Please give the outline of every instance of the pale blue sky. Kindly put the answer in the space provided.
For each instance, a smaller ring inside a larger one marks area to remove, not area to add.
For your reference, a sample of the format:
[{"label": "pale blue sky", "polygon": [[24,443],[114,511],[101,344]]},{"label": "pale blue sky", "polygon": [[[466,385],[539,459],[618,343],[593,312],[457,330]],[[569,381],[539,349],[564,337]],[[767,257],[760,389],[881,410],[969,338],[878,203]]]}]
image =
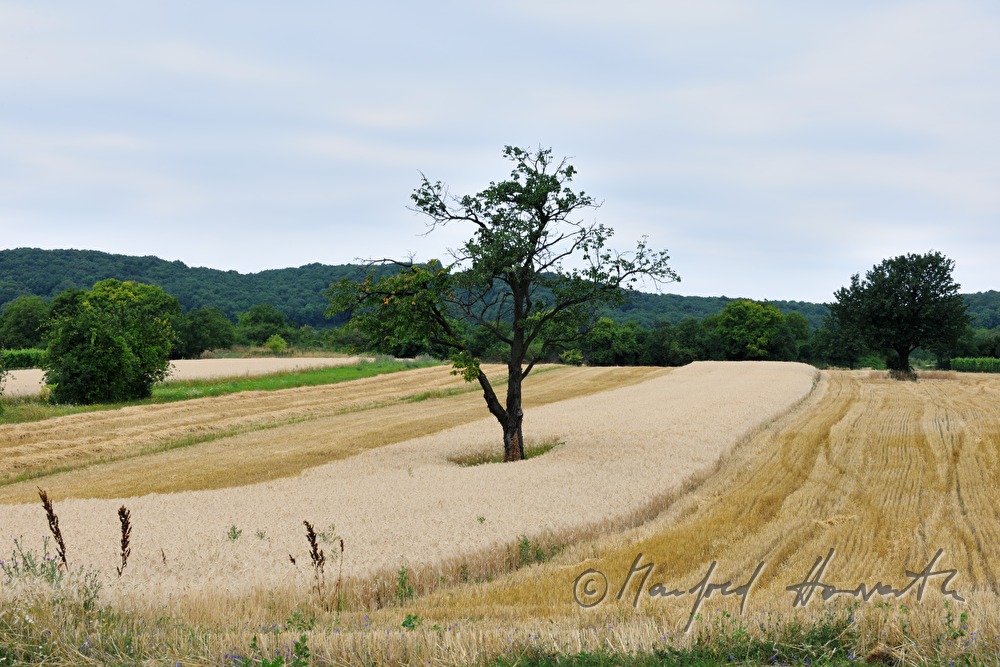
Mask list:
[{"label": "pale blue sky", "polygon": [[591,218],[617,229],[616,244],[624,249],[646,234],[652,247],[668,249],[683,280],[666,292],[830,302],[833,291],[887,256],[935,249],[954,259],[963,292],[1000,287],[1000,2],[929,2],[672,1],[340,2],[0,2],[0,247],[89,248],[243,272],[382,256],[441,256],[465,236],[461,228],[439,230],[423,238],[423,219],[405,208],[422,172],[461,193],[475,191],[509,172],[502,145],[545,146],[574,159],[579,187],[605,201]]}]

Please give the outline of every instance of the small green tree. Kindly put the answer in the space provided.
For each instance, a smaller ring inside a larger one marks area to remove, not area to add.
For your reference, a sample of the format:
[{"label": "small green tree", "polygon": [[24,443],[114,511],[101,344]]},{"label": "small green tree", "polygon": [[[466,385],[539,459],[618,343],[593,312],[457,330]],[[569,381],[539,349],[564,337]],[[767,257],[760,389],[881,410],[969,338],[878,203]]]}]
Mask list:
[{"label": "small green tree", "polygon": [[633,365],[637,363],[641,350],[640,339],[644,333],[635,322],[619,324],[608,318],[600,318],[583,338],[582,343],[582,350],[589,364],[597,366],[618,366]]},{"label": "small green tree", "polygon": [[61,403],[77,403],[118,402],[148,397],[154,384],[166,376],[169,366],[169,356],[176,337],[170,320],[180,314],[180,303],[157,286],[108,279],[96,283],[90,291],[71,293],[61,300],[51,325],[46,366],[46,383],[54,385],[51,400]]},{"label": "small green tree", "polygon": [[[0,349],[0,399],[2,399],[7,379],[8,372],[6,358],[2,353],[2,349]],[[3,415],[4,410],[2,402],[0,402],[0,415]]]},{"label": "small green tree", "polygon": [[813,344],[815,358],[836,366],[845,366],[853,370],[868,350],[867,344],[857,329],[849,325],[845,327],[837,318],[827,314],[823,321],[823,325],[815,334]]},{"label": "small green tree", "polygon": [[[507,146],[503,156],[514,164],[510,177],[473,195],[452,198],[443,184],[424,179],[411,196],[415,210],[427,216],[431,230],[441,225],[468,224],[474,232],[471,238],[451,253],[453,262],[447,266],[435,259],[423,264],[396,261],[399,271],[393,274],[371,272],[362,282],[344,279],[331,287],[329,315],[351,310],[356,325],[373,340],[423,340],[451,352],[454,367],[467,381],[480,383],[488,409],[502,427],[505,461],[523,460],[522,382],[539,360],[549,359],[580,339],[595,322],[602,307],[620,305],[637,282],[644,276],[657,283],[676,280],[665,252],[653,252],[640,240],[634,252],[620,253],[606,247],[614,231],[602,225],[585,223],[579,216],[599,205],[592,197],[569,188],[577,170],[565,160],[556,161],[550,149],[528,150]],[[470,325],[483,329],[506,349],[506,399],[502,402],[469,345],[465,332]]]},{"label": "small green tree", "polygon": [[959,286],[952,278],[954,263],[939,252],[933,251],[923,255],[909,254],[885,260],[868,271],[863,281],[856,273],[851,279],[851,284],[835,292],[836,301],[829,306],[831,314],[843,331],[851,332],[874,350],[885,351],[887,364],[890,369],[908,374],[912,372],[909,361],[911,353],[918,348],[942,352],[955,347],[970,321]]},{"label": "small green tree", "polygon": [[769,359],[780,341],[784,316],[775,306],[747,300],[738,300],[728,304],[719,316],[718,325],[727,358],[737,360]]},{"label": "small green tree", "polygon": [[646,334],[644,343],[639,361],[641,365],[668,366],[681,366],[692,362],[695,358],[693,350],[683,345],[680,339],[681,326],[674,327],[669,321],[662,321],[656,323]]},{"label": "small green tree", "polygon": [[6,305],[0,315],[0,348],[5,347],[11,349],[35,348],[41,345],[45,327],[49,317],[49,305],[39,296],[21,296]]},{"label": "small green tree", "polygon": [[230,348],[235,342],[235,326],[228,316],[217,308],[211,307],[193,309],[180,318],[177,323],[177,343],[175,347],[173,356],[184,358],[197,358],[206,350]]},{"label": "small green tree", "polygon": [[253,306],[250,310],[239,315],[236,333],[237,339],[242,343],[252,345],[263,345],[271,336],[284,334],[288,329],[284,315],[271,304],[264,303]]},{"label": "small green tree", "polygon": [[270,350],[274,354],[280,354],[287,349],[288,345],[284,338],[277,334],[274,334],[265,341],[264,346]]}]

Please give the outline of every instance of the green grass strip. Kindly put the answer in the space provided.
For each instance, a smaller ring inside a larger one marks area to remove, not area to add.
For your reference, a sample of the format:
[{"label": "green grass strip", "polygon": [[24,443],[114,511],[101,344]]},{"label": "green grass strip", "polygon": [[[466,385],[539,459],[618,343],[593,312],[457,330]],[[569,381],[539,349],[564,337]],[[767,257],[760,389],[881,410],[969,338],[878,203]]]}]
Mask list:
[{"label": "green grass strip", "polygon": [[0,413],[0,424],[34,422],[66,415],[106,410],[112,410],[130,406],[168,403],[207,397],[213,397],[248,391],[277,391],[290,388],[336,384],[400,371],[439,365],[438,361],[378,360],[370,362],[365,361],[347,366],[337,366],[299,371],[247,377],[165,382],[154,387],[151,398],[136,401],[107,404],[85,405],[52,405],[37,397],[15,397],[2,399],[2,409]]},{"label": "green grass strip", "polygon": [[[469,467],[493,463],[499,463],[503,462],[503,452],[489,450],[468,455],[449,457],[449,461],[464,467]],[[546,453],[551,450],[560,445],[565,444],[565,441],[553,439],[535,444],[526,444],[524,448],[524,454],[525,460],[531,459]]]}]

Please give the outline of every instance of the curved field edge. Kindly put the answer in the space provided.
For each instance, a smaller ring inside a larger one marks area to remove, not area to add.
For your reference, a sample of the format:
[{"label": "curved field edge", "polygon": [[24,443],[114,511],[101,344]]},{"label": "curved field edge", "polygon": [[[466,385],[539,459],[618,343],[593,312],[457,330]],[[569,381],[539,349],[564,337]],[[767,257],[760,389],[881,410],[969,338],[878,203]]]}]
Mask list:
[{"label": "curved field edge", "polygon": [[[35,422],[78,414],[98,412],[224,395],[246,391],[271,391],[298,387],[332,384],[410,369],[439,365],[438,361],[379,358],[339,357],[320,358],[191,360],[182,360],[172,363],[185,363],[177,377],[154,385],[150,398],[121,403],[78,405],[50,404],[36,392],[32,395],[24,393],[0,397],[3,410],[0,414],[0,425]],[[43,371],[31,370],[40,379]],[[220,362],[236,362],[219,366]]]},{"label": "curved field edge", "polygon": [[[56,498],[112,498],[236,487],[294,476],[311,467],[350,457],[366,450],[422,436],[483,418],[487,413],[477,387],[451,374],[450,368],[439,366],[393,373],[336,384],[265,392],[248,392],[162,404],[134,406],[111,411],[72,415],[38,423],[0,426],[0,503],[34,502],[39,484],[49,488]],[[639,382],[670,371],[662,368],[578,368],[543,366],[525,380],[526,409]],[[501,375],[501,367],[486,367],[491,375]]]},{"label": "curved field edge", "polygon": [[[242,538],[227,543],[217,517],[212,517],[211,512],[230,511],[212,504],[211,496],[202,495],[205,501],[199,504],[209,511],[198,521],[219,524],[210,534],[219,533],[214,541],[198,542],[178,553],[178,546],[168,546],[164,553],[149,554],[154,543],[147,542],[135,550],[140,561],[131,566],[132,580],[126,578],[108,594],[118,610],[130,608],[141,615],[142,600],[169,600],[167,615],[171,628],[212,628],[212,647],[218,647],[220,642],[231,641],[230,646],[239,648],[246,654],[249,638],[240,628],[261,627],[259,623],[276,627],[276,635],[259,637],[261,644],[271,649],[278,640],[288,642],[289,634],[300,630],[302,620],[314,616],[320,619],[310,636],[311,645],[316,647],[316,654],[332,660],[334,647],[339,646],[340,661],[351,654],[336,635],[351,630],[342,640],[354,647],[367,646],[366,651],[374,651],[387,659],[372,659],[374,663],[398,662],[393,653],[376,641],[361,616],[345,615],[339,623],[335,617],[334,560],[327,565],[324,589],[312,591],[317,582],[311,574],[301,529],[301,516],[310,514],[316,525],[325,526],[325,522],[316,518],[315,512],[330,501],[315,502],[311,505],[303,504],[303,497],[287,498],[287,503],[293,507],[281,521],[282,525],[290,525],[292,534],[290,540],[269,525],[260,531],[267,538],[251,538],[251,532],[258,526],[252,516],[253,503],[246,500],[256,496],[244,496],[243,505],[223,517],[224,522],[232,515],[247,532]],[[670,451],[667,459],[651,457],[655,452],[663,449],[662,433],[657,433],[655,424],[666,415],[676,417],[673,428],[679,428],[683,438],[694,438],[694,432],[683,430],[696,425],[695,413],[704,421],[713,422],[717,429],[729,419],[732,425],[744,424],[748,416],[764,421],[787,409],[787,404],[778,413],[764,414],[753,401],[745,401],[744,410],[721,412],[724,407],[732,408],[734,396],[754,396],[774,390],[773,383],[764,382],[757,393],[748,390],[766,380],[764,375],[749,385],[726,387],[725,376],[716,374],[712,380],[702,383],[701,395],[695,395],[696,386],[691,384],[692,374],[700,369],[687,370],[671,382],[671,373],[657,380],[657,387],[673,386],[678,404],[681,396],[691,397],[694,402],[688,409],[695,412],[676,415],[673,401],[661,402],[662,395],[648,390],[652,385],[646,383],[618,391],[620,401],[606,406],[608,396],[601,394],[578,399],[579,405],[566,418],[592,434],[593,443],[587,448],[603,466],[608,458],[632,461],[630,467],[647,463],[655,475],[646,478],[646,483],[660,479],[660,488],[683,482],[683,476],[671,476],[670,480],[663,479],[664,461],[676,460],[676,453]],[[195,560],[195,567],[213,567],[212,562],[219,561],[212,574],[221,574],[241,562],[245,565],[235,574],[252,580],[254,570],[282,568],[280,561],[285,560],[286,583],[256,588],[251,592],[238,594],[220,577],[211,578],[215,585],[187,587],[183,594],[171,593],[157,571],[164,570],[168,577],[176,579],[180,575],[178,561]],[[396,469],[383,468],[396,482],[411,479],[406,466],[417,457],[447,458],[452,446],[433,452],[426,448],[430,440],[425,438],[405,445],[368,452],[373,455],[382,452],[378,462],[385,465],[396,464]],[[414,566],[396,568],[396,580],[371,580],[377,588],[373,595],[381,600],[378,604],[397,604],[405,600],[407,585],[414,585],[414,592],[423,585],[419,582],[424,573],[431,573],[433,568],[422,569],[411,553],[410,564]],[[466,656],[496,654],[496,635],[484,624],[468,618],[454,623],[463,630],[447,637],[460,637],[457,646]],[[364,550],[359,546],[362,525],[367,532],[382,527],[379,520],[351,528],[349,522],[336,530],[346,537],[347,547],[344,563],[351,568],[356,568],[357,559],[364,558]],[[108,503],[100,505],[97,501],[57,503],[65,527],[72,527],[104,506],[113,507]],[[476,521],[477,506],[467,507],[468,519],[457,516],[462,525],[480,526],[488,529],[502,524],[503,514],[493,514],[488,506],[483,514],[484,522]],[[510,466],[482,466],[468,470],[451,465],[452,474],[466,475],[487,468],[528,477],[536,461]],[[165,630],[165,634],[147,644],[145,650],[154,650],[153,645],[159,643],[161,658],[187,642],[180,634],[172,634]],[[402,610],[394,609],[372,617],[380,619],[377,624],[380,629],[399,628],[403,618],[393,618]],[[568,444],[540,458],[537,463],[551,462],[556,455],[565,456],[573,453],[573,442],[579,450],[579,440],[571,436],[567,438]],[[106,526],[98,526],[91,537],[103,544],[114,545],[114,532]],[[186,525],[182,517],[173,516],[174,532],[204,533],[202,525]],[[554,411],[566,409],[563,404],[553,404],[540,413],[532,411],[537,421],[556,421]],[[147,582],[152,589],[138,599],[133,598],[135,577]],[[273,487],[257,485],[256,494],[270,493],[283,497],[289,486]],[[360,587],[365,579],[351,579],[347,569],[343,589],[350,596],[354,596],[354,584]],[[415,468],[412,477],[417,487],[440,489],[441,483],[428,486],[422,479],[425,471]],[[323,488],[316,483],[323,481],[323,486],[332,483],[330,479],[311,475],[301,481],[302,485]],[[808,370],[804,375],[796,376],[805,381],[802,392],[807,394],[812,385],[813,370]],[[295,545],[288,548],[300,562],[298,566],[287,566],[286,542]],[[614,509],[622,500],[611,502],[601,498],[599,504],[604,512]],[[719,440],[723,451],[730,448],[737,436]],[[428,508],[433,508],[431,518],[444,507],[428,498]],[[158,603],[149,612],[160,619],[165,608]],[[725,365],[699,367],[707,373],[721,371]],[[629,445],[619,453],[607,450],[614,443]],[[462,582],[462,563],[455,561],[457,581]],[[399,570],[406,571],[409,584],[400,585]],[[647,504],[652,496],[647,493],[638,496],[641,500],[636,506]],[[142,505],[133,507],[136,517],[143,515]],[[718,457],[718,453],[701,462],[710,465]],[[355,511],[368,506],[369,501],[359,501]],[[615,478],[614,471],[604,468],[609,480]],[[477,637],[482,640],[480,648],[470,645]],[[169,499],[152,497],[147,502],[162,502]],[[604,437],[596,435],[598,428],[607,429]],[[413,517],[403,516],[404,523],[413,523]],[[455,521],[442,516],[444,523],[450,525]],[[629,459],[628,453],[641,454],[638,458]],[[535,485],[527,485],[524,490],[535,491]],[[152,626],[155,618],[143,616]],[[548,503],[558,508],[569,504]],[[401,538],[399,545],[408,544],[409,540]],[[536,529],[545,523],[540,520],[535,523]],[[449,545],[452,551],[459,545],[455,542]],[[471,551],[466,554],[473,558],[478,552]],[[467,566],[465,576],[474,575]],[[78,534],[70,543],[83,539]],[[566,629],[567,625],[561,621],[558,627]],[[393,483],[387,483],[385,489],[392,489]],[[463,664],[450,660],[444,664]],[[215,658],[204,662],[217,662],[218,653]],[[334,550],[327,544],[328,555]],[[442,568],[439,577],[448,573]],[[190,655],[191,646],[183,650]],[[707,406],[714,409],[708,412],[703,409]],[[382,571],[393,573],[393,567]],[[425,627],[430,631],[433,625],[429,623]],[[746,433],[745,425],[738,433]],[[476,489],[489,485],[477,484]],[[622,527],[610,526],[609,531]],[[159,563],[161,554],[163,558],[162,568]],[[618,497],[612,488],[612,497]]]},{"label": "curved field edge", "polygon": [[[797,410],[761,432],[733,454],[709,480],[671,506],[660,519],[621,534],[580,543],[548,562],[499,580],[435,594],[399,609],[435,626],[475,617],[485,626],[514,622],[532,639],[515,642],[518,664],[547,664],[545,656],[573,654],[588,651],[641,651],[649,661],[674,642],[687,647],[726,646],[736,662],[764,640],[776,654],[794,647],[791,637],[781,638],[790,628],[802,634],[838,621],[840,644],[856,660],[888,664],[995,664],[1000,651],[1000,600],[995,572],[1000,521],[995,510],[1000,469],[1000,380],[959,376],[953,380],[900,383],[849,372],[824,372],[820,390]],[[763,563],[741,615],[739,596],[715,597],[693,611],[693,594],[670,599],[650,595],[654,583],[690,593],[714,565],[714,583],[744,584]],[[880,582],[894,590],[864,599],[843,592],[824,602],[821,588],[807,605],[795,606],[797,591],[786,588],[805,580],[819,557],[833,555],[822,581],[845,591],[864,583],[871,592]],[[592,608],[583,610],[573,597],[578,578],[589,569],[607,575],[610,594]],[[937,574],[920,597],[916,587],[896,596],[932,561]],[[644,570],[630,578],[632,568],[653,564],[645,589],[640,584]],[[553,619],[575,629],[553,632],[540,619]],[[820,659],[837,664],[830,653]],[[693,631],[683,631],[693,618]]]}]

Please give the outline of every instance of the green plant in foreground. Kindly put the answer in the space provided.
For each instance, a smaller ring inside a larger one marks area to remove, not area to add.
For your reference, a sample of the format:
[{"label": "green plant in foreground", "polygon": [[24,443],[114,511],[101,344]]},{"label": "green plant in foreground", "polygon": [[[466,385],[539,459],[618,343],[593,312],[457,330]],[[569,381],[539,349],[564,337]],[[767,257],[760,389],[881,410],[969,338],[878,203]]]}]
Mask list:
[{"label": "green plant in foreground", "polygon": [[298,640],[293,642],[292,649],[285,655],[278,654],[272,660],[260,655],[261,651],[258,644],[256,635],[252,640],[250,650],[255,657],[226,656],[236,659],[241,667],[252,667],[258,664],[262,667],[308,667],[309,663],[310,653],[307,643],[307,636],[303,634]]},{"label": "green plant in foreground", "polygon": [[[489,663],[490,667],[678,667],[715,667],[719,665],[793,665],[834,666],[862,664],[866,657],[857,655],[851,647],[857,641],[852,628],[854,605],[837,611],[831,610],[819,621],[807,625],[794,621],[763,628],[763,636],[751,635],[743,619],[724,612],[715,618],[711,626],[701,630],[690,646],[677,647],[664,636],[665,645],[646,652],[633,653],[617,652],[610,649],[572,654],[561,654],[545,650],[536,645],[525,646],[516,651],[514,657],[499,657]],[[898,664],[893,660],[884,664]]]},{"label": "green plant in foreground", "polygon": [[556,555],[559,548],[552,544],[547,552],[537,541],[532,541],[526,536],[522,536],[517,543],[517,567],[523,567],[537,563],[541,563],[550,559]]},{"label": "green plant in foreground", "polygon": [[315,531],[315,534],[321,543],[328,545],[332,545],[335,540],[339,539],[338,535],[336,534],[335,525],[331,522],[324,530]]},{"label": "green plant in foreground", "polygon": [[231,541],[235,541],[239,539],[242,534],[242,529],[239,528],[234,524],[230,526],[230,527],[227,533],[227,538]]},{"label": "green plant in foreground", "polygon": [[37,556],[32,552],[24,549],[22,544],[23,536],[15,539],[11,557],[6,560],[0,559],[0,570],[6,578],[8,583],[16,579],[29,578],[40,579],[53,586],[58,586],[64,576],[64,572],[59,566],[59,562],[48,553],[49,537],[43,537],[43,551],[41,557]]},{"label": "green plant in foreground", "polygon": [[402,603],[414,597],[415,595],[415,589],[409,579],[409,571],[405,566],[401,566],[397,573],[397,577],[396,598],[398,602]]},{"label": "green plant in foreground", "polygon": [[413,614],[407,614],[404,620],[400,626],[411,631],[422,625],[423,621],[421,617]]},{"label": "green plant in foreground", "polygon": [[297,631],[301,632],[310,631],[314,629],[316,621],[315,617],[306,618],[300,611],[294,610],[286,620],[285,626],[288,631]]}]

